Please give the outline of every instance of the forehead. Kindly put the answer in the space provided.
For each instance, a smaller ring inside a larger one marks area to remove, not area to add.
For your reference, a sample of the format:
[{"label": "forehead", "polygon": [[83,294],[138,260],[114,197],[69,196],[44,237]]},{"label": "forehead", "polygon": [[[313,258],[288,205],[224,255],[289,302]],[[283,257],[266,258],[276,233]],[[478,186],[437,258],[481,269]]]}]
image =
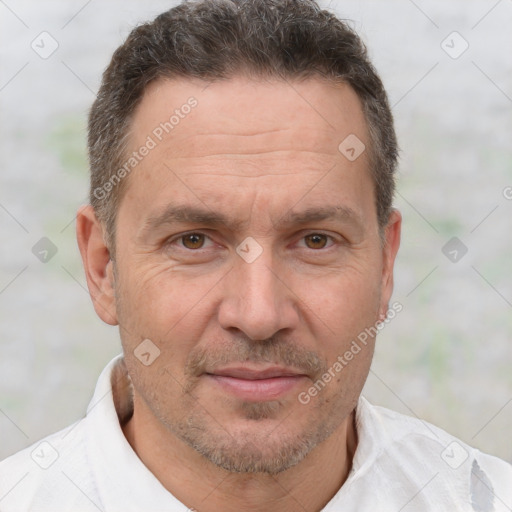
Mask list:
[{"label": "forehead", "polygon": [[[178,195],[186,195],[199,201],[210,199],[217,207],[228,206],[234,196],[240,201],[248,203],[258,198],[271,208],[282,203],[286,194],[291,202],[298,200],[309,186],[327,199],[334,192],[341,197],[350,187],[358,193],[362,190],[372,195],[366,151],[356,161],[351,161],[338,149],[344,140],[354,136],[364,145],[369,146],[368,133],[359,98],[350,86],[314,79],[292,82],[280,80],[256,80],[240,77],[211,83],[197,80],[158,80],[148,87],[134,115],[129,136],[130,150],[140,154],[145,145],[151,147],[137,163],[129,178],[126,194],[131,206],[151,215],[164,208]],[[353,203],[348,208],[356,209]]]},{"label": "forehead", "polygon": [[[359,98],[348,84],[340,83],[336,84],[319,78],[312,78],[298,82],[272,79],[258,81],[240,76],[227,80],[212,82],[186,79],[172,80],[157,80],[149,85],[135,113],[131,130],[131,143],[142,142],[145,135],[152,134],[159,144],[161,137],[173,146],[174,155],[183,156],[192,151],[199,156],[205,148],[189,138],[213,135],[220,152],[225,144],[232,143],[230,136],[240,137],[239,143],[248,144],[256,153],[265,142],[270,143],[275,133],[287,130],[289,137],[283,139],[292,147],[337,155],[339,142],[351,133],[355,133],[362,139],[367,139],[367,129]],[[180,144],[188,139],[188,144]],[[269,149],[264,145],[262,150]]]}]

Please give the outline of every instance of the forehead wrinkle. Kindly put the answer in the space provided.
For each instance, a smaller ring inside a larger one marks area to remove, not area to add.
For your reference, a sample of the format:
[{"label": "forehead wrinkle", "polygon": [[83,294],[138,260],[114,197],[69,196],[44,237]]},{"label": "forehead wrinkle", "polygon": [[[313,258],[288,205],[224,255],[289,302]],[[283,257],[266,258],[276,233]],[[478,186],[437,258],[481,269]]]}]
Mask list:
[{"label": "forehead wrinkle", "polygon": [[[169,205],[160,212],[146,219],[139,233],[143,234],[169,224],[178,223],[184,223],[199,224],[214,227],[224,226],[234,231],[240,232],[247,227],[250,221],[227,216],[209,209],[185,205]],[[298,225],[304,225],[309,223],[330,220],[353,223],[360,229],[364,228],[364,223],[360,215],[349,207],[337,205],[329,206],[311,207],[299,212],[288,212],[277,223],[273,225],[274,229],[286,229]]]},{"label": "forehead wrinkle", "polygon": [[165,225],[176,223],[188,223],[208,225],[213,227],[217,227],[223,225],[234,230],[241,230],[247,223],[247,221],[229,218],[223,214],[207,208],[172,204],[166,207],[162,210],[146,219],[139,233],[145,233],[152,230],[155,230]]}]

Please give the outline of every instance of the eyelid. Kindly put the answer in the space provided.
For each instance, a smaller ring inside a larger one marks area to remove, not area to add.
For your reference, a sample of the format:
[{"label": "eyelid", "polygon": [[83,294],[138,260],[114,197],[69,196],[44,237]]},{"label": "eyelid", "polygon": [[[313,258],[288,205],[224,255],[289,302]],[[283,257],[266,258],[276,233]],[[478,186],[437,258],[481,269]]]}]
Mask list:
[{"label": "eyelid", "polygon": [[313,249],[306,247],[305,248],[309,250],[316,251],[327,250],[336,245],[344,244],[345,240],[340,234],[338,237],[333,234],[329,233],[319,230],[309,230],[307,231],[301,232],[300,236],[299,241],[304,242],[305,238],[309,236],[316,235],[321,235],[327,237],[331,242],[331,244],[325,247],[318,249]]},{"label": "eyelid", "polygon": [[[170,237],[164,241],[164,246],[169,246],[174,244],[174,243],[179,241],[188,235],[196,234],[201,235],[205,237],[205,244],[208,239],[213,245],[214,241],[208,234],[202,230],[190,230],[190,231],[179,233],[174,235]],[[189,249],[182,245],[178,246],[184,250],[192,252],[198,252],[204,249],[204,246],[197,249]]]},{"label": "eyelid", "polygon": [[[318,252],[324,250],[324,251],[329,249],[336,245],[346,243],[346,239],[340,235],[336,236],[333,234],[318,230],[302,230],[299,234],[298,242],[303,242],[307,236],[318,235],[326,236],[331,242],[331,244],[325,247],[318,249],[311,249],[304,245],[301,247],[309,250]],[[199,234],[205,237],[205,244],[208,239],[211,244],[215,244],[214,240],[207,234],[207,230],[190,230],[185,232],[179,233],[172,236],[165,240],[164,245],[169,246],[180,240],[187,235],[195,234]],[[204,246],[198,249],[189,249],[180,244],[180,249],[192,252],[199,252],[207,248]]]}]

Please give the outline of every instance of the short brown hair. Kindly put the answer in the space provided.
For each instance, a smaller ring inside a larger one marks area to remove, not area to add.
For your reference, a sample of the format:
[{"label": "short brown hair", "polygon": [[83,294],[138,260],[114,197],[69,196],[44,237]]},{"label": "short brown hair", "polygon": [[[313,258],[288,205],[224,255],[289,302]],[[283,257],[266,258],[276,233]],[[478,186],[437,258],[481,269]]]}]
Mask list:
[{"label": "short brown hair", "polygon": [[114,54],[104,74],[97,97],[90,111],[88,131],[88,144],[91,174],[90,201],[98,218],[106,226],[107,244],[114,251],[116,214],[125,185],[116,174],[125,159],[130,122],[148,84],[159,78],[197,78],[209,81],[228,79],[242,73],[257,77],[274,77],[284,79],[301,79],[316,76],[336,82],[347,83],[354,89],[361,101],[369,132],[371,172],[374,184],[377,215],[380,229],[387,223],[392,206],[398,151],[392,116],[384,87],[367,54],[365,46],[358,36],[348,25],[326,10],[322,10],[314,0],[194,0],[185,2],[159,15],[154,21],[137,26]]}]

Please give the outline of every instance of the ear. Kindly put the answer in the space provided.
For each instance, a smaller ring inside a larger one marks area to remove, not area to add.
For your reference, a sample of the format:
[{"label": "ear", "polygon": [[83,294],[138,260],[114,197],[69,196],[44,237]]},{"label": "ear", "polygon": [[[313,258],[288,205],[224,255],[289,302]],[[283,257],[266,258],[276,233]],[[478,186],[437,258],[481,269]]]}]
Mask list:
[{"label": "ear", "polygon": [[104,241],[104,228],[97,218],[91,205],[81,206],[77,213],[76,234],[86,276],[89,292],[96,312],[101,319],[109,325],[118,325],[116,309],[113,267],[113,263],[110,257],[110,253]]},{"label": "ear", "polygon": [[379,318],[382,322],[386,317],[389,306],[389,301],[393,291],[394,282],[393,275],[394,263],[400,244],[402,218],[401,214],[397,209],[393,209],[389,217],[388,223],[385,228],[384,237],[385,235],[384,245],[382,249],[383,260],[381,290],[381,302],[379,312]]}]

